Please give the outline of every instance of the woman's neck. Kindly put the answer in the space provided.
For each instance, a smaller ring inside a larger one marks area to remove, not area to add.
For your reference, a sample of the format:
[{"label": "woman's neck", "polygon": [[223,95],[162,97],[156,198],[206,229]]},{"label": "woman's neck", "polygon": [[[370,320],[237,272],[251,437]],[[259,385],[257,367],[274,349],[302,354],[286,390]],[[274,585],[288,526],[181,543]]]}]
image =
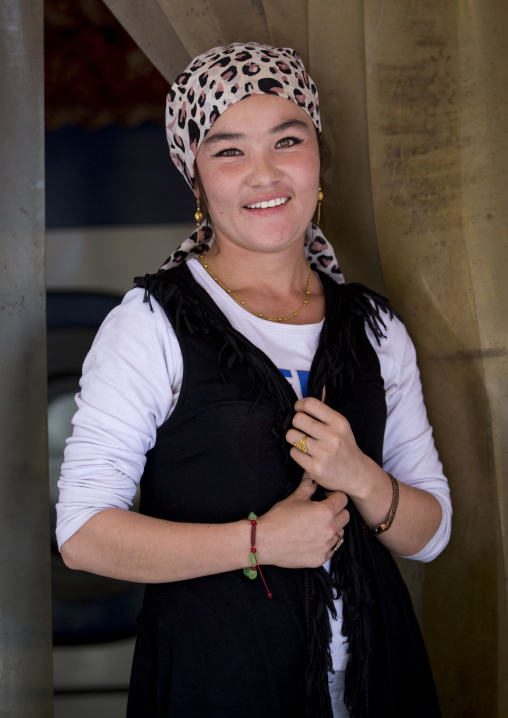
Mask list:
[{"label": "woman's neck", "polygon": [[[204,257],[212,275],[223,289],[230,292],[239,303],[245,303],[253,313],[267,317],[284,317],[287,323],[302,324],[315,323],[321,320],[324,314],[324,299],[321,284],[314,273],[309,288],[309,266],[304,256],[302,243],[301,247],[275,252],[253,252],[240,247],[224,250],[220,245],[214,244]],[[306,294],[310,288],[310,295]]]}]

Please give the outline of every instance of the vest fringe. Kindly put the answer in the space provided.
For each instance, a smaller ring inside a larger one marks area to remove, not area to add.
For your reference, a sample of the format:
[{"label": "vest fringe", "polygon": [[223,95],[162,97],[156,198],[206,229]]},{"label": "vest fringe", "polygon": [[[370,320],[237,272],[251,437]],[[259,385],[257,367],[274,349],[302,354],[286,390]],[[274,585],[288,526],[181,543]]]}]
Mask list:
[{"label": "vest fringe", "polygon": [[[189,296],[188,288],[176,282],[175,270],[160,270],[155,274],[134,278],[135,285],[145,289],[145,295],[152,296],[163,306],[170,302],[176,302],[175,321],[175,331],[178,331],[182,322],[190,335],[198,331],[207,333],[212,331],[220,335],[224,342],[218,356],[219,369],[222,380],[226,383],[225,368],[231,369],[237,361],[241,364],[246,363],[252,383],[265,395],[274,398],[278,407],[277,421],[273,430],[277,438],[283,438],[291,424],[293,413],[293,402],[291,394],[287,390],[287,381],[277,372],[266,372],[266,356],[234,330],[219,310],[211,312],[194,296]],[[288,493],[295,489],[301,476],[293,478]],[[196,290],[204,291],[191,279]],[[289,460],[289,446],[285,457]]]},{"label": "vest fringe", "polygon": [[333,711],[328,687],[328,673],[333,673],[333,665],[331,653],[332,632],[329,616],[329,610],[333,619],[338,619],[333,599],[332,583],[331,578],[327,571],[322,568],[306,570],[306,613],[307,635],[305,683],[306,681],[306,715],[310,718],[333,718]]},{"label": "vest fringe", "polygon": [[343,613],[342,634],[348,639],[348,661],[346,670],[345,694],[344,699],[352,718],[369,716],[369,705],[368,674],[371,645],[367,624],[364,619],[367,609],[373,603],[367,582],[363,579],[359,558],[357,554],[358,544],[351,532],[363,530],[363,524],[354,504],[349,500],[347,508],[354,520],[347,525],[342,546],[332,557],[331,566],[332,581],[337,597],[343,598]]}]

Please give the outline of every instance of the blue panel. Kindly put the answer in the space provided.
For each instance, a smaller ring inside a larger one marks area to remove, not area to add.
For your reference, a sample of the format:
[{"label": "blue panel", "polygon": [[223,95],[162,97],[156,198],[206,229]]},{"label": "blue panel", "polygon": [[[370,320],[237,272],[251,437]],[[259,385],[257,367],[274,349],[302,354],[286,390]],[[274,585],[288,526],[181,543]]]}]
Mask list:
[{"label": "blue panel", "polygon": [[171,161],[164,128],[154,124],[146,123],[134,129],[111,126],[98,130],[88,130],[78,127],[68,127],[46,133],[46,223],[48,228],[85,226],[180,223],[193,220],[195,209],[193,195],[183,178]]}]

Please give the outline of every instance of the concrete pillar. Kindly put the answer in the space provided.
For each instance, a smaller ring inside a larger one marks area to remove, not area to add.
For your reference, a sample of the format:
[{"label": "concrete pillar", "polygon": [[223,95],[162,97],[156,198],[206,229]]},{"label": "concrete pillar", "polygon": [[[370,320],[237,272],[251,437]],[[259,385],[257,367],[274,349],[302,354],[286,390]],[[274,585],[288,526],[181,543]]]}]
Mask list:
[{"label": "concrete pillar", "polygon": [[48,718],[53,715],[52,684],[49,513],[47,447],[45,287],[44,264],[44,166],[43,0],[0,0],[0,66],[3,77],[0,86],[0,268],[0,548],[0,715],[6,718]]}]

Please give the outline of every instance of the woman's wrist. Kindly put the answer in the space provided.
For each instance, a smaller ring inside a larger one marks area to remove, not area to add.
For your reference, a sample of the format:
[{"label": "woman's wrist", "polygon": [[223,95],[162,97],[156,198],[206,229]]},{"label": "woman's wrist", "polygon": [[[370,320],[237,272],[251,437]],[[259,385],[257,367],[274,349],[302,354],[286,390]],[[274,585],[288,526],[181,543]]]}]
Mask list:
[{"label": "woman's wrist", "polygon": [[269,565],[273,563],[271,555],[269,538],[270,534],[269,519],[267,521],[267,513],[257,518],[256,544],[259,560],[262,565]]},{"label": "woman's wrist", "polygon": [[382,500],[384,493],[388,494],[386,488],[390,486],[390,481],[388,476],[384,470],[375,462],[366,455],[362,453],[361,458],[356,471],[354,471],[347,489],[341,489],[357,504],[365,504]]},{"label": "woman's wrist", "polygon": [[264,577],[257,553],[257,543],[256,539],[258,522],[257,520],[257,516],[254,512],[250,512],[246,520],[248,521],[251,527],[250,549],[249,558],[249,565],[244,568],[243,571],[244,575],[251,580],[257,579],[259,573],[265,587],[268,598],[272,598],[272,594],[268,587]]},{"label": "woman's wrist", "polygon": [[399,498],[399,488],[397,478],[386,472],[392,483],[392,500],[388,516],[386,521],[373,528],[367,528],[367,532],[369,536],[377,536],[389,530],[394,520],[398,506]]},{"label": "woman's wrist", "polygon": [[375,462],[365,456],[366,461],[364,470],[357,475],[356,487],[347,494],[355,504],[368,528],[373,529],[386,521],[389,516],[393,498],[393,485],[390,476]]}]

